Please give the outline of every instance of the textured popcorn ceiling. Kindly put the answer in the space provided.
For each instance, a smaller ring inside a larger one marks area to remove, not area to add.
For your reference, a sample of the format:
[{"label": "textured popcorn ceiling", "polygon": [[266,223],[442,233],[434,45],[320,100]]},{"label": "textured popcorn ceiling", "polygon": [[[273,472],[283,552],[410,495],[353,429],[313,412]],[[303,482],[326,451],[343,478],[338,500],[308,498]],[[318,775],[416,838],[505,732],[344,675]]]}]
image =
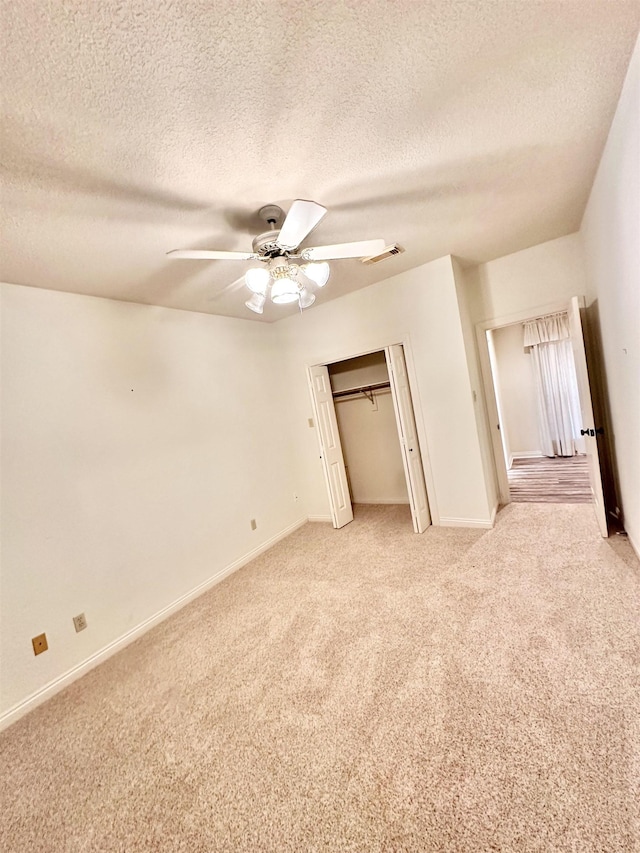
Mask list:
[{"label": "textured popcorn ceiling", "polygon": [[[248,268],[244,263],[168,260],[163,253],[174,248],[248,249],[260,226],[253,214],[265,202],[287,205],[296,197],[316,199],[331,211],[310,238],[312,245],[379,237],[406,247],[406,253],[369,268],[356,261],[337,261],[322,300],[332,298],[451,252],[470,262],[485,261],[577,230],[607,134],[640,22],[640,3],[614,0],[441,0],[251,2],[247,0],[104,0],[2,0],[2,161],[4,174],[0,279],[10,282],[255,319],[243,305],[243,292],[215,296]],[[293,309],[271,306],[263,319],[275,320]]]}]

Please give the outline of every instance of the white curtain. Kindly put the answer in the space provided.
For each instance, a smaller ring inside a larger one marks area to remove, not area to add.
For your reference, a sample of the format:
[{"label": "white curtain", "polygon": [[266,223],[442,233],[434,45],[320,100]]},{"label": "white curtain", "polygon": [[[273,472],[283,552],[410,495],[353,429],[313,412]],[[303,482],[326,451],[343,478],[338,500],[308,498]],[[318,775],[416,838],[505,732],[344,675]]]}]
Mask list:
[{"label": "white curtain", "polygon": [[584,452],[584,440],[580,437],[581,416],[574,359],[571,344],[567,312],[563,312],[524,323],[524,346],[531,348],[536,385],[541,447],[546,456],[570,456]]}]

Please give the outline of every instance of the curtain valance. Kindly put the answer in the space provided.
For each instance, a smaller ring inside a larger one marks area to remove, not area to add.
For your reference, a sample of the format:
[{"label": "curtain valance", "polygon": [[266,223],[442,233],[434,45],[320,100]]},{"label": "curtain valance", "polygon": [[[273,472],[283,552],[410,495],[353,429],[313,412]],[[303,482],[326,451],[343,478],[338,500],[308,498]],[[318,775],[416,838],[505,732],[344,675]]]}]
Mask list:
[{"label": "curtain valance", "polygon": [[524,348],[529,347],[543,343],[568,339],[570,336],[569,322],[567,312],[559,312],[529,321],[523,324],[524,330]]}]

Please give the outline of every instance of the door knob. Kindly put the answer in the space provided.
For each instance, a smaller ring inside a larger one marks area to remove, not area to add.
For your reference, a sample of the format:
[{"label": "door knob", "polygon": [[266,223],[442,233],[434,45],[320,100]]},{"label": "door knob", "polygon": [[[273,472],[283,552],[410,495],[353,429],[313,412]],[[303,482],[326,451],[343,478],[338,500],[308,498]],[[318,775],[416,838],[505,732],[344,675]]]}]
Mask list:
[{"label": "door knob", "polygon": [[580,432],[581,436],[584,436],[589,434],[589,430],[581,429]]},{"label": "door knob", "polygon": [[595,433],[597,435],[604,435],[604,428],[600,427],[601,428],[596,428]]}]

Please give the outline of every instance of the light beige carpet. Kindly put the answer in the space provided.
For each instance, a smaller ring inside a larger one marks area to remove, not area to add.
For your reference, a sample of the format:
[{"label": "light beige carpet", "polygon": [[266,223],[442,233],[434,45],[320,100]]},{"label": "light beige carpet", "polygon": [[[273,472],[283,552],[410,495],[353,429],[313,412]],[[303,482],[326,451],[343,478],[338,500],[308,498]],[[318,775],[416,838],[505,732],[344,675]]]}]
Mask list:
[{"label": "light beige carpet", "polygon": [[361,507],[353,523],[338,532],[323,524],[309,524],[1,735],[0,847],[5,851],[372,851],[568,851],[579,853],[640,849],[639,566],[625,539],[600,540],[590,505],[513,504],[500,513],[494,531],[430,528],[422,537],[412,534],[407,507]]}]

